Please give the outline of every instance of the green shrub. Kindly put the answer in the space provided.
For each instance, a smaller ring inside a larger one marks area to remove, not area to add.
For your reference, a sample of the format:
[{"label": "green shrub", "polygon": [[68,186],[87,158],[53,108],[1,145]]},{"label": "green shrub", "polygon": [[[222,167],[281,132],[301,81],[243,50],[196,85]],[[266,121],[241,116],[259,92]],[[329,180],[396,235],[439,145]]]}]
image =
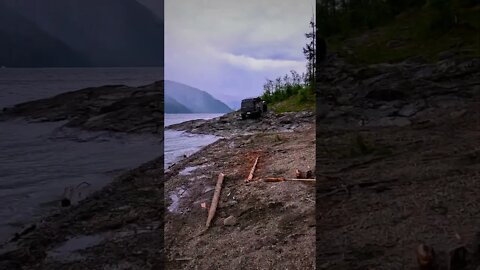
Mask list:
[{"label": "green shrub", "polygon": [[431,9],[430,13],[428,14],[429,18],[429,30],[433,32],[443,32],[451,28],[454,24],[454,15],[452,7],[452,3],[451,0],[429,0],[427,3],[427,7]]}]

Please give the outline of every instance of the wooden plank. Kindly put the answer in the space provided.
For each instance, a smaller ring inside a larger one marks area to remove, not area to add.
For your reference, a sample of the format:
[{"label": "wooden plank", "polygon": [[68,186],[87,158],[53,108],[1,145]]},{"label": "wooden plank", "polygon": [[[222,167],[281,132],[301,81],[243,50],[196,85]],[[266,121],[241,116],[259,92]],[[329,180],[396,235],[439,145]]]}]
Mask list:
[{"label": "wooden plank", "polygon": [[247,179],[246,178],[245,182],[249,182],[253,179],[254,175],[254,172],[256,168],[259,158],[259,155],[256,159],[252,168]]},{"label": "wooden plank", "polygon": [[290,181],[307,182],[316,182],[316,179],[307,179],[289,178],[263,178],[264,182],[277,182]]},{"label": "wooden plank", "polygon": [[220,173],[218,177],[217,182],[215,189],[214,194],[211,205],[209,211],[207,220],[206,224],[206,228],[208,229],[215,214],[219,199],[221,190],[222,189],[222,185],[224,178],[224,174],[222,173]]}]

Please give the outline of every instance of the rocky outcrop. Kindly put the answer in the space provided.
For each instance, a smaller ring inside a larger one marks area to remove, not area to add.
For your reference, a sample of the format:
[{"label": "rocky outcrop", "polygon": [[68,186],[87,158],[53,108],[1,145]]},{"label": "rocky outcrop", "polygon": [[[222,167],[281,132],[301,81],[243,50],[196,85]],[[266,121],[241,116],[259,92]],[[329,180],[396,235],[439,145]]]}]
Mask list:
[{"label": "rocky outcrop", "polygon": [[314,112],[303,111],[305,112],[292,112],[276,114],[272,112],[268,112],[261,117],[256,119],[248,119],[242,120],[239,112],[234,112],[226,114],[220,117],[208,120],[194,120],[168,126],[165,128],[200,134],[211,134],[225,137],[229,137],[239,135],[250,134],[260,132],[272,132],[293,131],[299,128],[303,128],[314,123]]},{"label": "rocky outcrop", "polygon": [[140,133],[160,133],[163,126],[163,90],[161,81],[152,84],[140,87],[132,87],[120,85],[113,85],[89,88],[65,93],[49,98],[23,103],[10,108],[4,108],[0,118],[4,120],[16,117],[23,117],[33,122],[67,121],[66,127],[76,127],[93,131],[106,131]]},{"label": "rocky outcrop", "polygon": [[480,58],[463,58],[455,57],[447,58],[433,64],[428,64],[418,58],[412,58],[402,62],[393,64],[386,63],[367,66],[355,66],[347,63],[336,55],[331,55],[318,67],[317,94],[319,96],[317,124],[350,127],[368,126],[372,127],[391,126],[405,126],[420,122],[431,121],[445,112],[459,111],[467,101],[480,99]]}]

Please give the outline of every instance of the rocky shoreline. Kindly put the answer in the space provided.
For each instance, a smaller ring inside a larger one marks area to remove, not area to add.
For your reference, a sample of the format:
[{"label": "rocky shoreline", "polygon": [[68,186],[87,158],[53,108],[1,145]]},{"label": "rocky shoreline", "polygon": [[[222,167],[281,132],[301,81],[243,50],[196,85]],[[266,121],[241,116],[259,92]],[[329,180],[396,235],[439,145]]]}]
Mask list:
[{"label": "rocky shoreline", "polygon": [[[295,177],[295,169],[306,171],[315,169],[315,135],[314,112],[305,111],[277,114],[269,112],[257,119],[242,120],[239,112],[234,112],[209,120],[195,120],[169,126],[166,128],[197,134],[213,134],[223,138],[173,165],[165,172],[165,261],[167,269],[278,269],[286,267],[290,269],[314,269],[315,216],[314,185],[298,183],[267,183],[258,179],[264,177]],[[210,229],[203,233],[206,217],[206,210],[201,205],[210,203],[218,173],[226,174],[216,215]],[[254,180],[249,184],[244,183],[256,157],[259,157]]]},{"label": "rocky shoreline", "polygon": [[190,133],[214,135],[224,137],[229,137],[252,134],[262,132],[292,132],[292,131],[305,128],[313,123],[315,115],[315,113],[307,111],[299,112],[289,112],[277,114],[270,111],[264,114],[261,118],[255,119],[248,119],[242,120],[240,113],[236,111],[224,115],[210,120],[194,120],[168,126],[165,128],[181,131],[186,131]]},{"label": "rocky shoreline", "polygon": [[[478,269],[480,265],[480,219],[478,195],[480,188],[478,174],[480,167],[479,159],[480,121],[480,58],[469,58],[447,57],[435,63],[426,63],[420,58],[413,58],[403,62],[363,66],[354,66],[346,63],[336,55],[332,55],[318,68],[317,95],[320,101],[317,107],[317,164],[321,164],[317,170],[317,250],[316,257],[318,269],[414,269],[418,267],[416,251],[420,243],[433,248],[437,255],[434,259],[441,269]],[[460,258],[454,254],[464,251],[467,255]],[[466,265],[460,268],[451,265]]]},{"label": "rocky shoreline", "polygon": [[65,93],[49,98],[22,103],[9,108],[4,108],[0,115],[0,120],[5,121],[12,118],[21,117],[33,122],[67,121],[66,127],[80,128],[89,131],[106,131],[117,132],[161,134],[163,126],[163,82],[159,81],[152,84],[138,87],[132,87],[121,85],[110,85],[98,87],[93,87]]},{"label": "rocky shoreline", "polygon": [[162,183],[163,163],[163,156],[126,173],[115,179],[106,187],[96,192],[78,204],[61,210],[28,227],[25,231],[21,232],[8,244],[2,247],[0,254],[0,269],[97,269],[101,264],[106,269],[160,269],[163,264],[162,252],[163,242],[163,187]]},{"label": "rocky shoreline", "polygon": [[340,128],[409,126],[416,123],[428,123],[443,118],[445,114],[457,110],[459,114],[468,102],[480,99],[480,58],[469,58],[449,57],[435,63],[427,63],[420,57],[414,57],[399,63],[388,63],[365,66],[355,66],[347,63],[341,58],[336,55],[330,55],[327,60],[320,64],[317,79],[317,93],[319,100],[317,123],[326,127],[334,126]]},{"label": "rocky shoreline", "polygon": [[[160,152],[158,158],[139,167],[129,171],[114,179],[110,184],[76,204],[66,207],[61,207],[56,211],[35,222],[13,236],[10,241],[0,247],[0,269],[62,269],[71,267],[75,269],[96,268],[100,263],[108,267],[138,267],[135,269],[145,269],[147,264],[154,268],[162,266],[161,248],[150,254],[142,253],[146,242],[141,239],[157,240],[152,245],[162,246],[163,187],[162,182],[164,156]],[[23,118],[30,122],[46,122],[65,121],[66,123],[58,132],[64,135],[69,134],[76,138],[75,132],[91,131],[116,132],[153,135],[163,139],[163,82],[157,82],[146,86],[134,87],[119,85],[95,87],[64,93],[53,97],[19,104],[10,108],[4,108],[0,115],[0,121],[7,121],[16,118]],[[130,261],[114,263],[111,258],[130,257]],[[126,248],[135,243],[137,248]],[[89,257],[88,252],[93,252]]]},{"label": "rocky shoreline", "polygon": [[[315,168],[315,126],[313,121],[295,130],[280,132],[260,132],[233,136],[221,139],[172,166],[165,175],[165,262],[168,269],[313,269],[315,253],[315,186],[310,183],[290,182],[270,183],[259,180],[264,177],[281,177],[294,178],[296,169],[306,172]],[[202,203],[210,204],[217,178],[220,172],[226,175],[220,197],[220,201],[212,224],[208,231],[204,231],[207,212]],[[247,184],[245,181],[256,158],[259,157],[253,181]],[[218,123],[218,120],[212,120],[210,124]]]},{"label": "rocky shoreline", "polygon": [[[112,183],[75,205],[59,210],[20,232],[0,251],[0,269],[74,269],[95,268],[102,265],[108,269],[158,269],[163,263],[163,219],[164,215],[163,192],[163,155],[157,159],[114,179]],[[158,104],[163,100],[159,82],[151,85],[137,88],[122,86],[106,86],[75,91],[36,101],[28,102],[4,109],[0,117],[4,121],[22,116],[31,122],[54,121],[67,121],[66,128],[73,127],[89,131],[98,131],[160,134],[158,126],[163,127],[163,115]],[[165,176],[168,184],[167,194],[178,188],[177,183],[173,179],[183,175],[182,171],[205,159],[220,166],[230,158],[239,158],[224,150],[225,157],[210,156],[211,151],[216,152],[235,144],[259,148],[269,145],[256,145],[257,137],[262,141],[273,141],[278,149],[271,153],[272,157],[286,155],[283,159],[291,156],[283,149],[283,145],[290,147],[301,141],[308,150],[293,151],[299,153],[297,166],[303,166],[306,156],[310,168],[314,166],[313,120],[315,115],[311,112],[276,114],[270,113],[261,119],[239,120],[240,116],[234,112],[210,121],[198,120],[171,126],[170,128],[203,134],[220,135],[224,138],[174,165]],[[299,202],[299,206],[305,208],[305,217],[314,220],[314,204],[311,200]],[[310,245],[303,246],[304,252],[313,251],[313,228],[311,222],[306,225]],[[310,254],[303,258],[302,264],[312,266],[313,258]],[[314,196],[312,187],[299,187],[300,191]],[[286,159],[281,165],[273,165],[285,170]],[[291,206],[281,206],[278,211],[285,211]],[[200,186],[190,188],[190,192],[196,192]],[[167,195],[165,199],[169,206],[172,202]],[[283,196],[289,196],[285,185]],[[167,216],[174,221],[179,217]],[[311,135],[307,137],[301,136],[306,132]],[[302,131],[297,135],[293,130]],[[174,233],[170,233],[171,237],[176,237]],[[166,261],[170,266],[172,261]]]},{"label": "rocky shoreline", "polygon": [[[263,119],[242,121],[236,112],[211,120],[195,120],[168,127],[193,133],[218,135],[224,138],[179,162],[163,176],[163,156],[119,177],[110,185],[76,205],[52,215],[19,236],[14,245],[0,253],[0,269],[79,269],[103,267],[107,269],[158,269],[164,263],[174,269],[242,269],[267,268],[312,269],[315,257],[320,269],[396,269],[416,267],[414,250],[421,241],[446,254],[459,244],[458,235],[473,253],[478,245],[475,237],[480,230],[478,193],[480,105],[480,59],[447,58],[431,65],[417,58],[399,63],[360,67],[349,65],[333,54],[321,65],[317,82],[319,102],[316,114],[306,112],[279,114],[268,113]],[[113,94],[115,87],[106,87],[98,102],[91,98],[92,90],[24,104],[4,111],[1,118],[28,117],[33,121],[68,120],[68,125],[93,130],[158,133],[158,121],[164,121],[155,103],[164,98],[151,91],[155,86],[141,91],[120,87],[124,94]],[[247,185],[244,180],[256,156],[260,156],[258,177],[291,177],[296,169],[305,170],[317,167],[316,206],[314,198],[315,188],[307,184],[254,182]],[[215,224],[208,232],[199,235],[207,214],[200,204],[210,201],[216,177],[221,171],[227,175]],[[89,245],[76,244],[76,250],[58,258],[58,248],[91,236]],[[144,95],[130,105],[126,100],[137,95]],[[166,250],[162,246],[164,227]],[[468,264],[475,270],[477,261]],[[315,251],[315,237],[320,249]],[[161,199],[165,193],[165,204]]]}]

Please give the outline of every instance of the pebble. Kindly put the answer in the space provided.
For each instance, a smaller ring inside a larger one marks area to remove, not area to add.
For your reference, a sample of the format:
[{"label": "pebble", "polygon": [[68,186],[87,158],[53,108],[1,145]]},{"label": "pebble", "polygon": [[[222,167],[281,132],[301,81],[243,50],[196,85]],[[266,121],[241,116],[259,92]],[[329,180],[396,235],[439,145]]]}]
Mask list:
[{"label": "pebble", "polygon": [[237,201],[233,199],[233,200],[228,201],[226,204],[226,206],[233,206],[239,203],[237,202],[239,201]]},{"label": "pebble", "polygon": [[236,224],[237,223],[237,219],[234,216],[230,215],[230,216],[224,219],[223,222],[224,226],[232,226]]}]

